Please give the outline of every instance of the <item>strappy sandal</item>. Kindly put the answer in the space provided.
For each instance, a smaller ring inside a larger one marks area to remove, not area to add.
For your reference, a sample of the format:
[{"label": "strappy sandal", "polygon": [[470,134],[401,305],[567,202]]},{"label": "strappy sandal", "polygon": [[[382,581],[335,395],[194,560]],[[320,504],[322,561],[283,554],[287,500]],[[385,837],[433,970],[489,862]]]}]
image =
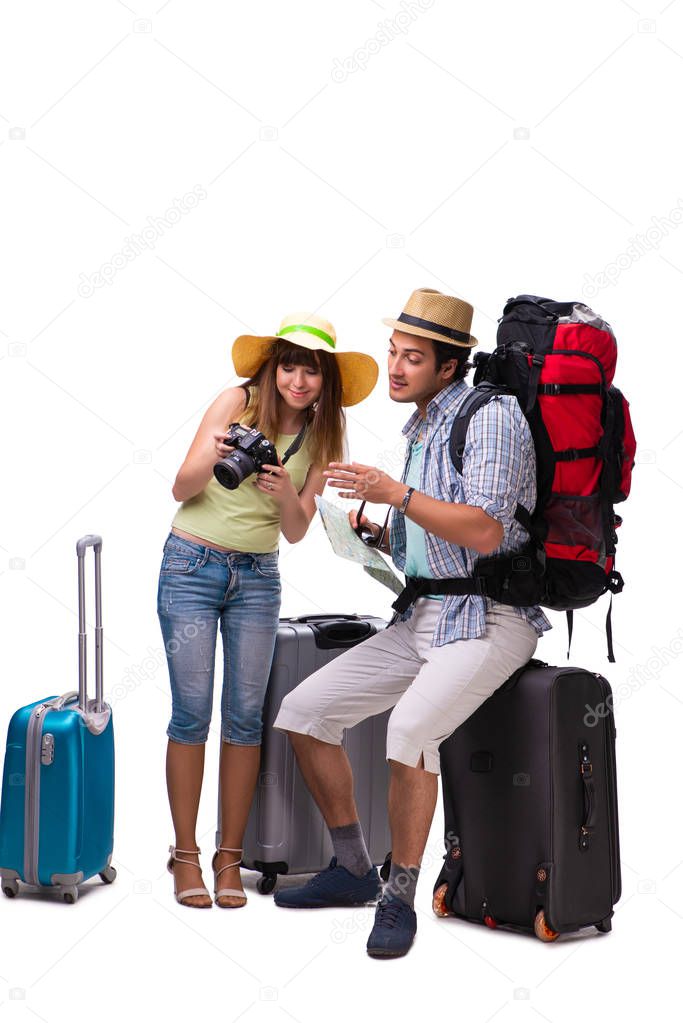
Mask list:
[{"label": "strappy sandal", "polygon": [[[201,853],[200,847],[193,850],[183,850],[171,845],[169,847],[170,857],[167,864],[167,869],[174,877],[174,894],[176,899],[180,904],[188,906],[192,908],[211,908],[212,903],[210,893],[206,887],[199,887],[186,889],[180,892],[175,891],[175,878],[173,866],[177,862],[185,863],[200,869],[199,863],[177,856],[177,852],[184,853]],[[193,896],[199,896],[206,895],[210,901],[199,904],[186,902],[185,900]]]},{"label": "strappy sandal", "polygon": [[[221,873],[228,868],[241,865],[241,857],[231,863],[226,864],[217,871],[215,870],[216,858],[221,851],[243,853],[242,849],[224,847],[218,846],[212,859],[212,868],[214,871],[214,900],[220,908],[240,908],[245,905],[247,901],[247,897],[244,892],[238,889],[228,888],[217,889],[216,884]],[[221,904],[218,900],[224,896],[241,900],[227,904]]]}]

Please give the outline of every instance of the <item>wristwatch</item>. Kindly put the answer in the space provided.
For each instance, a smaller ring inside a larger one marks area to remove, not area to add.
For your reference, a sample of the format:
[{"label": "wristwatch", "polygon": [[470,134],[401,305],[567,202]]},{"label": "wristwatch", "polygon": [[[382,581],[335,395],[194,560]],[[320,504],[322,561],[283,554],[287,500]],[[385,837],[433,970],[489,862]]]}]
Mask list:
[{"label": "wristwatch", "polygon": [[413,493],[415,488],[409,487],[402,500],[401,504],[397,509],[400,514],[405,514],[408,504]]}]

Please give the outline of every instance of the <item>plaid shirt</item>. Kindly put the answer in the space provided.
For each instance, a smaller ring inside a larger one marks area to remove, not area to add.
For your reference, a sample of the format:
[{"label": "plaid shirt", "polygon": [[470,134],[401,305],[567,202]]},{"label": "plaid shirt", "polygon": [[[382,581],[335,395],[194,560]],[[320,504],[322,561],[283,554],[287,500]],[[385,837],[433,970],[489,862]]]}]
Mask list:
[{"label": "plaid shirt", "polygon": [[[410,461],[410,448],[424,424],[424,446],[419,491],[439,500],[479,507],[503,524],[503,542],[492,554],[506,553],[520,549],[529,538],[527,532],[513,516],[518,502],[532,512],[536,502],[536,463],[534,446],[528,424],[515,396],[497,396],[475,413],[469,424],[463,456],[462,477],[456,470],[450,457],[449,440],[455,415],[468,389],[463,379],[444,387],[429,403],[425,421],[417,408],[402,430],[408,442],[402,482],[406,477]],[[486,631],[486,611],[497,603],[488,597],[477,595],[445,595],[431,645],[439,646],[464,638],[476,638]],[[456,578],[471,576],[477,557],[477,552],[447,541],[425,530],[426,556],[430,571],[435,578]],[[393,508],[390,520],[390,542],[392,559],[399,570],[404,571],[406,555],[406,530],[403,516]],[[538,605],[514,608],[516,613],[531,624],[539,636],[552,627]],[[405,621],[413,612],[412,604],[399,618]]]}]

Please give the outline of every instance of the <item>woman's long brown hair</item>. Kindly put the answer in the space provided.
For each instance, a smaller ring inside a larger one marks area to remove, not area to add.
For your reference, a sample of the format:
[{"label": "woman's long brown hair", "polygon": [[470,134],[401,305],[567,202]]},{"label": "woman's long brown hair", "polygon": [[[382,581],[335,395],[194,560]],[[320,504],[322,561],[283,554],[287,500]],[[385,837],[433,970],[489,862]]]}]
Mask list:
[{"label": "woman's long brown hair", "polygon": [[277,389],[276,382],[277,367],[282,364],[307,366],[322,371],[322,389],[315,408],[309,405],[306,438],[312,464],[323,467],[330,461],[342,461],[344,454],[344,438],[346,427],[345,413],[341,404],[342,386],[338,365],[335,356],[322,350],[310,350],[286,340],[278,340],[272,344],[271,354],[253,377],[246,381],[246,385],[257,388],[251,391],[251,404],[242,421],[247,426],[257,426],[272,442],[280,431],[280,416],[283,400]]}]

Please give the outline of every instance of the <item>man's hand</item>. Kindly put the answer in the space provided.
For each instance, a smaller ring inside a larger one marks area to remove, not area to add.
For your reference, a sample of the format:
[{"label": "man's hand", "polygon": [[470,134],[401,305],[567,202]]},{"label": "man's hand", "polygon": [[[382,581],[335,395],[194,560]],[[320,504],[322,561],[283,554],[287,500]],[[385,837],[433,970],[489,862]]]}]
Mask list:
[{"label": "man's hand", "polygon": [[340,489],[339,497],[365,500],[371,503],[388,504],[399,507],[407,490],[406,484],[396,481],[379,469],[354,462],[348,463],[330,462],[329,467],[323,474],[330,486]]},{"label": "man's hand", "polygon": [[372,533],[373,538],[377,538],[381,529],[379,525],[370,521],[367,516],[364,515],[358,516],[358,509],[353,509],[349,511],[348,516],[351,527],[355,530],[359,525],[368,531]]}]

